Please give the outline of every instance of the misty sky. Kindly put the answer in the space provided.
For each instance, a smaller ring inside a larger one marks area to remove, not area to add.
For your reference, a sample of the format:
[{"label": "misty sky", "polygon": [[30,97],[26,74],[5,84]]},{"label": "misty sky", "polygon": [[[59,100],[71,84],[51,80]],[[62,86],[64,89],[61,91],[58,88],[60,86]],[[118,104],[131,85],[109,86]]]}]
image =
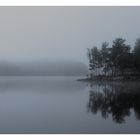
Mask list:
[{"label": "misty sky", "polygon": [[14,60],[37,60],[41,59],[46,60],[51,60],[55,61],[64,59],[67,60],[78,61],[82,62],[87,63],[86,53],[86,49],[91,47],[95,45],[100,46],[103,41],[111,41],[117,37],[124,37],[130,45],[134,44],[136,38],[140,37],[140,7],[0,7],[0,60],[4,60],[9,61]]}]

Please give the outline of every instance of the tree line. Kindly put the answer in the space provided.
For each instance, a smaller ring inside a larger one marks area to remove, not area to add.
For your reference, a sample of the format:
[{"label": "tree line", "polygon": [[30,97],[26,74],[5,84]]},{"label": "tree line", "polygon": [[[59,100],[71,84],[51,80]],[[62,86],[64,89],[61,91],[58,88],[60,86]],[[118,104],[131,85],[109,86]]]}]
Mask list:
[{"label": "tree line", "polygon": [[140,75],[140,38],[136,39],[135,46],[134,44],[133,49],[130,45],[126,44],[126,40],[122,38],[115,38],[117,39],[113,40],[113,43],[110,48],[108,42],[103,42],[101,46],[101,48],[99,48],[96,46],[87,49],[87,54],[89,62],[89,69],[91,72],[90,76],[98,76],[102,75],[107,76],[118,76],[133,75],[137,76]]}]

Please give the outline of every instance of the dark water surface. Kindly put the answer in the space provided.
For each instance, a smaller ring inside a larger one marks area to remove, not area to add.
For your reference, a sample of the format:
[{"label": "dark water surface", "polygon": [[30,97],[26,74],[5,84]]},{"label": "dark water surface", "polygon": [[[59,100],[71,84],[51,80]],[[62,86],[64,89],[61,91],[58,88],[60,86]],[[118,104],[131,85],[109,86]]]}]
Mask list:
[{"label": "dark water surface", "polygon": [[115,83],[96,83],[90,84],[76,81],[77,77],[0,77],[0,133],[46,133],[94,133],[140,133],[140,84],[135,82]]}]

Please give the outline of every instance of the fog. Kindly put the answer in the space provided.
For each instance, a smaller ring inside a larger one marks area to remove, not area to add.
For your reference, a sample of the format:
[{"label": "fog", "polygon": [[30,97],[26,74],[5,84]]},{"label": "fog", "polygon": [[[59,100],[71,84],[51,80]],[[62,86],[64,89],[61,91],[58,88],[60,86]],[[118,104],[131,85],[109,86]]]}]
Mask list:
[{"label": "fog", "polygon": [[133,45],[136,38],[140,37],[139,27],[140,23],[140,17],[139,15],[140,11],[140,7],[0,7],[0,61],[13,64],[14,63],[26,62],[30,61],[41,61],[58,62],[56,61],[74,62],[79,63],[83,65],[88,65],[88,61],[86,55],[86,49],[90,48],[94,45],[101,46],[102,41],[108,41],[110,42],[117,37],[122,37],[126,39],[128,44]]},{"label": "fog", "polygon": [[15,63],[5,61],[1,61],[0,64],[0,76],[84,76],[88,73],[88,69],[87,66],[82,63],[69,61],[50,61],[45,61],[41,60],[39,61],[28,61],[21,62],[23,61],[17,62],[13,62]]}]

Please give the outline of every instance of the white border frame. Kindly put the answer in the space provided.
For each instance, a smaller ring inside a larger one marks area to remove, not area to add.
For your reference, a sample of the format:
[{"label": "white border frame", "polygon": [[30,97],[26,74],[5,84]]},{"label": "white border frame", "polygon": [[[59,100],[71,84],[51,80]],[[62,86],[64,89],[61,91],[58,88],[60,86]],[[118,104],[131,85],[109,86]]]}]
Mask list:
[{"label": "white border frame", "polygon": [[1,0],[0,3],[1,6],[140,6],[140,1],[138,0],[3,0],[3,1]]}]

